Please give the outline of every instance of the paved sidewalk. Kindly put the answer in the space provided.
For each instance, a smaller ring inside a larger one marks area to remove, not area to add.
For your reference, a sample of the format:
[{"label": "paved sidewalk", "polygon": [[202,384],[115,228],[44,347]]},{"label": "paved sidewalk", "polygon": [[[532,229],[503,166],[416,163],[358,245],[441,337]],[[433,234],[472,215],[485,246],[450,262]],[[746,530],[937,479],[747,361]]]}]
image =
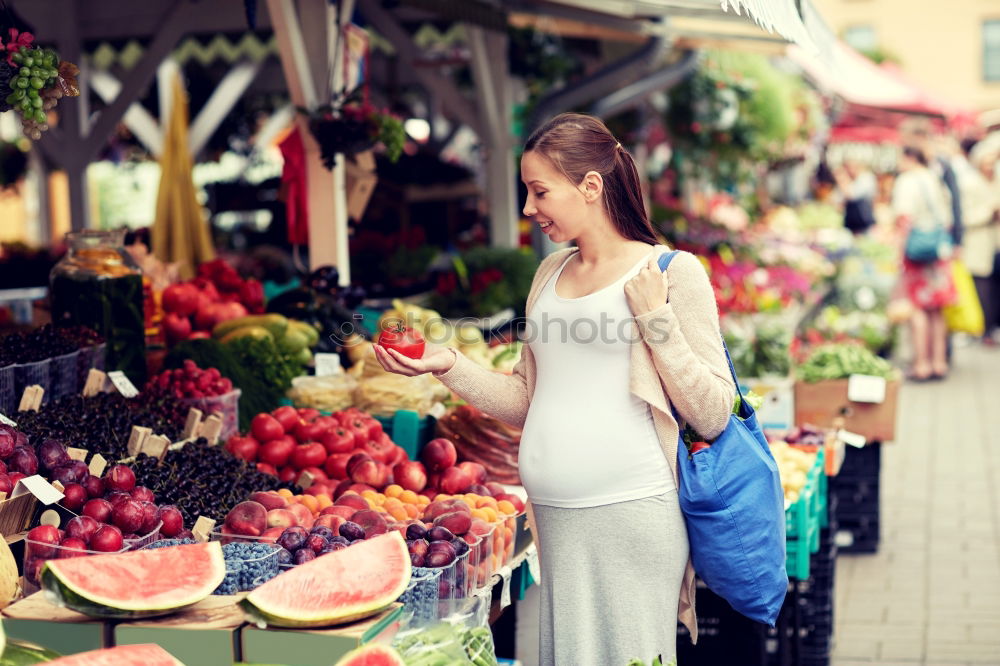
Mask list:
[{"label": "paved sidewalk", "polygon": [[858,664],[1000,664],[1000,350],[986,350],[978,346],[956,349],[954,368],[947,382],[905,385],[901,393],[897,442],[883,446],[881,500],[882,542],[876,555],[839,555],[837,569],[835,611],[836,631],[832,666],[854,666]]}]

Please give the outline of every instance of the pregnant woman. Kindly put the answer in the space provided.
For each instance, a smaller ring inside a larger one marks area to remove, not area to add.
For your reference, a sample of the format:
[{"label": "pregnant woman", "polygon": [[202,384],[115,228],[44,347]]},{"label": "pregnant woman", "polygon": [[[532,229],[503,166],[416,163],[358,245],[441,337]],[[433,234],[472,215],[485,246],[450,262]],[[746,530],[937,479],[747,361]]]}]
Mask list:
[{"label": "pregnant woman", "polygon": [[461,397],[487,413],[523,429],[519,458],[520,475],[528,495],[541,565],[540,665],[546,666],[624,666],[634,657],[649,663],[659,654],[667,664],[676,656],[676,616],[695,634],[694,575],[677,490],[678,423],[673,412],[710,440],[724,431],[736,393],[721,343],[716,301],[704,268],[695,256],[683,252],[661,273],[655,261],[667,248],[658,243],[643,206],[638,172],[633,159],[599,119],[577,114],[562,114],[540,127],[527,141],[520,171],[528,192],[524,210],[554,242],[575,242],[575,247],[554,252],[539,265],[527,302],[523,356],[510,377],[483,369],[454,349],[428,345],[420,360],[375,346],[376,357],[387,370],[410,376],[430,372]]}]

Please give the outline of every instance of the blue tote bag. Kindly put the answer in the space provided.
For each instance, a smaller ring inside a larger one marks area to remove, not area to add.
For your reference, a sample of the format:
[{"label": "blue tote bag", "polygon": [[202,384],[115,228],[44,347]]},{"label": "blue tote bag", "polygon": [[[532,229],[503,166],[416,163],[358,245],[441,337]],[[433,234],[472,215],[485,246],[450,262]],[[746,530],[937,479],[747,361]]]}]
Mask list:
[{"label": "blue tote bag", "polygon": [[[678,446],[679,500],[687,528],[692,561],[696,572],[711,590],[724,599],[738,612],[753,620],[774,626],[785,597],[788,583],[786,569],[784,495],[775,461],[752,408],[742,396],[729,352],[725,352],[740,399],[739,413],[730,415],[726,430],[706,448],[689,455],[681,439]],[[662,254],[658,263],[664,271],[677,251]]]}]

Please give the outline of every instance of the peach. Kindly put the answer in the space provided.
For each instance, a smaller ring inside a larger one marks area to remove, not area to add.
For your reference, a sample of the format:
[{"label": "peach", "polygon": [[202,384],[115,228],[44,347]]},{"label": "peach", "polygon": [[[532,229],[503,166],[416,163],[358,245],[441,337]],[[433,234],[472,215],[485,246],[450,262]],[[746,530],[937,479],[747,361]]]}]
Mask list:
[{"label": "peach", "polygon": [[289,509],[273,509],[267,512],[267,527],[277,527],[286,528],[291,526],[298,525],[297,515]]},{"label": "peach", "polygon": [[461,535],[469,531],[472,521],[472,517],[467,513],[460,511],[453,511],[439,516],[433,520],[434,526],[440,526],[447,529],[456,535]]},{"label": "peach", "polygon": [[259,491],[251,494],[248,499],[260,503],[269,511],[273,509],[285,508],[287,505],[287,499],[274,491]]},{"label": "peach", "polygon": [[489,534],[493,526],[487,522],[477,518],[473,518],[468,531],[473,534],[481,537]]},{"label": "peach", "polygon": [[310,508],[302,504],[297,504],[290,507],[287,509],[294,514],[297,521],[297,524],[308,529],[312,526],[314,519],[313,513]]},{"label": "peach", "polygon": [[327,515],[339,516],[347,520],[349,520],[357,510],[361,510],[357,507],[346,505],[335,505],[322,509],[320,512],[320,516]]},{"label": "peach", "polygon": [[486,488],[490,491],[490,494],[496,497],[500,494],[507,492],[505,488],[499,483],[490,481],[484,484]]},{"label": "peach", "polygon": [[525,512],[525,505],[521,498],[516,495],[507,493],[502,493],[495,496],[498,501],[498,507],[502,507],[502,502],[507,502],[514,507],[515,511],[519,514]]},{"label": "peach", "polygon": [[361,526],[365,531],[366,537],[370,538],[381,534],[385,534],[388,530],[388,524],[381,514],[373,510],[362,510],[353,515],[351,521]]},{"label": "peach", "polygon": [[457,458],[457,452],[454,445],[450,440],[443,438],[435,438],[426,444],[421,454],[421,460],[430,472],[440,472],[455,465]]},{"label": "peach", "polygon": [[277,526],[275,527],[270,527],[263,532],[260,536],[261,541],[265,542],[274,543],[278,539],[285,529],[284,527]]},{"label": "peach", "polygon": [[393,467],[393,476],[395,483],[399,485],[403,490],[410,491],[417,493],[423,490],[427,485],[428,478],[423,464],[417,461],[411,461],[407,460],[398,464]]},{"label": "peach", "polygon": [[245,501],[238,504],[230,510],[226,517],[225,524],[235,533],[250,536],[259,536],[268,526],[268,510],[260,503],[253,501]]},{"label": "peach", "polygon": [[324,526],[330,528],[334,534],[339,534],[339,526],[348,521],[347,519],[339,515],[331,514],[325,514],[318,517],[313,524],[313,527],[320,526]]},{"label": "peach", "polygon": [[457,467],[450,467],[442,471],[440,485],[442,490],[449,494],[455,494],[463,492],[472,485],[473,481],[469,474],[464,469]]},{"label": "peach", "polygon": [[484,485],[487,481],[487,470],[482,464],[475,462],[467,461],[463,461],[456,466],[466,472],[472,480],[472,483],[477,485],[484,486],[484,490],[488,493],[491,491],[485,489]]},{"label": "peach", "polygon": [[353,508],[356,511],[367,509],[369,505],[365,499],[360,494],[350,493],[350,492],[342,495],[334,502],[334,506],[344,506]]}]

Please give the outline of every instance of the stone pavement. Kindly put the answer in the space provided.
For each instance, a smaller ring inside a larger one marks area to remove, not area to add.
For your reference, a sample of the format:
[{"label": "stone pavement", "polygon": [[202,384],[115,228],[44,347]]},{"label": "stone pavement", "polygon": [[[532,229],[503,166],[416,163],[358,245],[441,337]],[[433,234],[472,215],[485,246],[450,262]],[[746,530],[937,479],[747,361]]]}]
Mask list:
[{"label": "stone pavement", "polygon": [[1000,350],[986,350],[977,345],[956,349],[953,372],[946,382],[906,385],[901,392],[897,442],[882,446],[881,509],[882,540],[877,555],[839,555],[836,576],[834,666],[853,666],[863,664],[928,664],[936,666],[963,664],[1000,664]]}]

